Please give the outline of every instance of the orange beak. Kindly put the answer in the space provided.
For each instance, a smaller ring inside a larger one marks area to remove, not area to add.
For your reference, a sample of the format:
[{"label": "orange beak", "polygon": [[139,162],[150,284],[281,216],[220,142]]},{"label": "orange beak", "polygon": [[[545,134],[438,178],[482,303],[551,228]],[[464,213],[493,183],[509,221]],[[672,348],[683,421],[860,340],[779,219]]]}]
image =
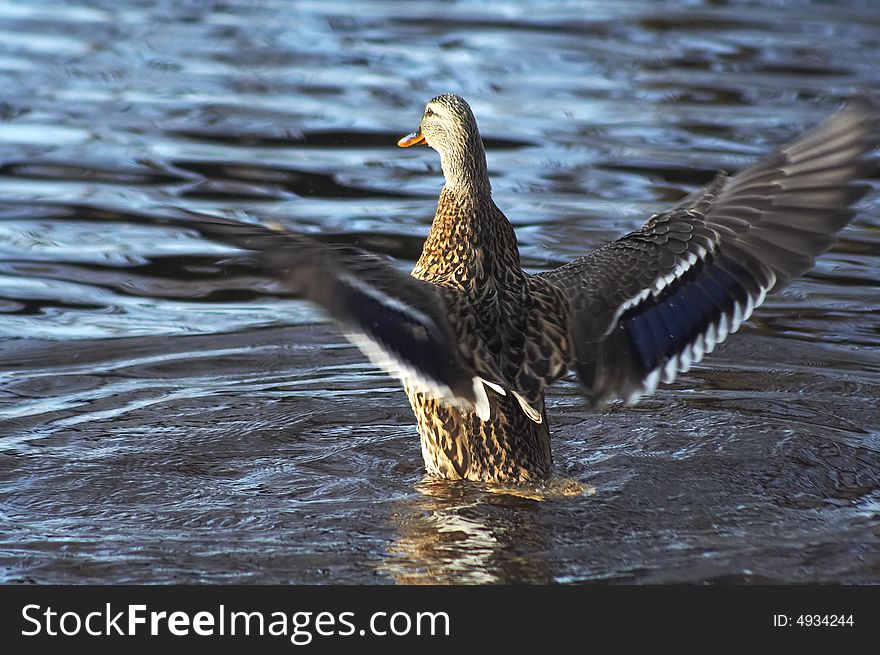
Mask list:
[{"label": "orange beak", "polygon": [[419,144],[426,144],[426,141],[420,127],[418,130],[400,139],[396,144],[400,147],[410,147]]}]

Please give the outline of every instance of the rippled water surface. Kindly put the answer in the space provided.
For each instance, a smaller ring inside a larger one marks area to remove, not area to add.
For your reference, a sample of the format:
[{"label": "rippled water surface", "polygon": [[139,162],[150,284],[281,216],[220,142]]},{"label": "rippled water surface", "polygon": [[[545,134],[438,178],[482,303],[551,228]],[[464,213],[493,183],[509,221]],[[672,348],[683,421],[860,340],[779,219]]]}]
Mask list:
[{"label": "rippled water surface", "polygon": [[529,270],[556,265],[636,226],[722,169],[734,170],[810,126],[860,90],[880,88],[880,15],[875,2],[445,2],[119,1],[64,2],[0,0],[0,582],[705,582],[880,582],[880,201],[876,192],[862,201],[860,216],[812,272],[769,301],[745,327],[701,365],[636,406],[589,415],[573,381],[562,381],[548,401],[558,486],[589,485],[595,493],[498,493],[476,485],[424,482],[417,433],[406,398],[395,382],[376,370],[312,308],[279,293],[241,253],[162,222],[180,207],[247,220],[269,220],[397,257],[410,266],[429,227],[441,181],[438,157],[428,149],[398,150],[394,141],[416,127],[425,101],[438,92],[454,91],[470,99],[485,136],[496,201],[515,224]]}]

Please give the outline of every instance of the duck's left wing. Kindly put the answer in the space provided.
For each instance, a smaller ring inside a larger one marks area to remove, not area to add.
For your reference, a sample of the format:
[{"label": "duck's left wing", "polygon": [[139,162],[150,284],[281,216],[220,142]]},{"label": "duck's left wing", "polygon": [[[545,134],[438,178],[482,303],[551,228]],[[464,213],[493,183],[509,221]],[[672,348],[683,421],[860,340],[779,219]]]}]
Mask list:
[{"label": "duck's left wing", "polygon": [[379,256],[351,247],[322,244],[306,236],[257,224],[242,223],[218,217],[186,212],[188,226],[208,238],[255,252],[259,269],[276,280],[287,290],[318,305],[342,325],[346,337],[361,349],[374,363],[402,381],[427,394],[474,411],[485,420],[489,418],[489,402],[483,381],[466,360],[448,318],[448,307],[455,302],[454,291],[438,287],[414,278]]},{"label": "duck's left wing", "polygon": [[654,390],[661,378],[667,382],[699,360],[739,327],[770,294],[810,268],[816,258],[835,242],[835,234],[855,215],[850,206],[871,188],[857,182],[871,167],[865,157],[880,141],[877,111],[868,101],[856,101],[795,141],[731,177],[722,175],[672,209],[654,216],[641,228],[569,264],[538,276],[557,286],[568,300],[570,312],[569,332],[574,345],[571,365],[577,372],[590,402],[595,406],[617,397],[630,403]]}]

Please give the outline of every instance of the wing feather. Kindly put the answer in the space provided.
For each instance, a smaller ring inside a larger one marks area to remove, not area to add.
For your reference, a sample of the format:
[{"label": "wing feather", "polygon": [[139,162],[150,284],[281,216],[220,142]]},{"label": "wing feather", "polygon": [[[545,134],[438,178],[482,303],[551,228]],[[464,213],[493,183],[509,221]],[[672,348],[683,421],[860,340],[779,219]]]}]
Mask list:
[{"label": "wing feather", "polygon": [[280,283],[284,289],[316,304],[342,325],[344,335],[377,365],[411,388],[476,412],[484,421],[490,417],[490,405],[483,380],[462,352],[461,344],[448,319],[448,311],[456,292],[414,278],[379,256],[347,246],[336,246],[320,243],[304,235],[256,224],[243,223],[214,216],[186,212],[189,226],[207,237],[259,253],[257,260],[262,270]]},{"label": "wing feather", "polygon": [[832,246],[838,232],[855,215],[851,207],[870,187],[856,181],[870,169],[867,155],[880,141],[877,111],[866,99],[852,103],[809,132],[732,177],[721,175],[672,209],[651,217],[643,227],[566,265],[538,276],[560,288],[571,306],[569,330],[574,342],[572,361],[591,404],[598,406],[616,397],[631,402],[653,391],[661,378],[667,382],[696,363],[739,328],[766,297],[812,267],[816,257]]}]

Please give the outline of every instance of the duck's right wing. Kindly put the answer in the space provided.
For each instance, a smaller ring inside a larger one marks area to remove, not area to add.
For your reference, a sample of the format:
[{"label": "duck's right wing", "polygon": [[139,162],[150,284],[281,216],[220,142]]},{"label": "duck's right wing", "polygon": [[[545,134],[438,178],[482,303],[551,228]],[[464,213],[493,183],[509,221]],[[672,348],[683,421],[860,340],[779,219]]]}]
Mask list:
[{"label": "duck's right wing", "polygon": [[398,269],[386,259],[352,247],[322,244],[304,235],[256,224],[243,223],[219,217],[178,210],[187,217],[187,226],[203,236],[253,252],[260,270],[279,282],[284,289],[318,305],[342,326],[345,336],[356,345],[377,365],[419,391],[475,412],[484,420],[489,420],[490,408],[483,378],[472,367],[449,319],[450,314],[462,301],[457,292],[421,281]]},{"label": "duck's right wing", "polygon": [[699,360],[740,326],[768,295],[811,268],[815,258],[834,244],[835,234],[855,215],[850,206],[871,187],[855,182],[867,172],[865,155],[880,142],[876,109],[865,100],[851,104],[808,133],[732,177],[722,175],[673,209],[654,216],[641,228],[569,264],[539,276],[558,287],[568,300],[571,315],[569,330],[574,343],[572,367],[577,371],[589,401],[596,407],[615,397],[630,402],[654,391],[661,377],[667,382]]}]

